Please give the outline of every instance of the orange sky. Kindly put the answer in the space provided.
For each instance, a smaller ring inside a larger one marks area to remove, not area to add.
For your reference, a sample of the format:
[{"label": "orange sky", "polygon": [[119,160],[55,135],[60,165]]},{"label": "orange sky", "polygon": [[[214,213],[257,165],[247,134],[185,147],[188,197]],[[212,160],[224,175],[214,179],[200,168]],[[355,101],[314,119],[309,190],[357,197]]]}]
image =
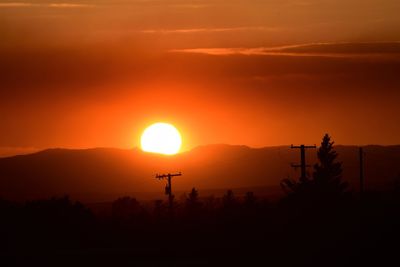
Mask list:
[{"label": "orange sky", "polygon": [[155,121],[167,121],[176,125],[181,131],[184,138],[184,149],[211,143],[243,144],[256,147],[297,143],[318,143],[324,132],[330,132],[337,142],[343,144],[400,144],[399,104],[400,94],[400,18],[398,14],[400,4],[397,0],[369,1],[354,0],[270,1],[175,0],[89,1],[0,1],[0,156],[50,147],[67,147],[74,148],[102,146],[128,148],[138,145],[139,136],[144,127]]}]

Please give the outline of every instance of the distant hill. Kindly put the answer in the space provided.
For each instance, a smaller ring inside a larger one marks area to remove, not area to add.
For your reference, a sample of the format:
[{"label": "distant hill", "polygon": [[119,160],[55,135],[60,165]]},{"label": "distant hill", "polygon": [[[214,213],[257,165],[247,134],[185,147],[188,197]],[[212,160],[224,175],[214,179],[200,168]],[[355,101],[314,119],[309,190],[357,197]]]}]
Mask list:
[{"label": "distant hill", "polygon": [[[51,149],[32,154],[5,158],[0,158],[0,196],[4,198],[20,200],[66,194],[87,201],[103,201],[127,194],[145,198],[162,197],[165,183],[154,179],[156,173],[181,171],[183,176],[174,178],[173,189],[177,192],[189,191],[194,186],[204,193],[217,193],[227,189],[250,190],[271,193],[280,193],[279,184],[283,178],[290,177],[294,178],[299,176],[299,170],[293,170],[289,164],[299,162],[299,151],[285,146],[277,147],[251,148],[244,146],[218,145],[209,145],[196,148],[190,151],[172,157],[145,153],[138,149],[128,150],[105,148],[100,148],[81,150]],[[368,146],[364,149],[366,153],[366,184],[369,189],[379,190],[393,186],[400,173],[400,146]],[[344,178],[356,188],[358,180],[358,148],[354,146],[337,146],[339,160],[343,162],[344,172]],[[316,150],[307,150],[308,163],[313,165],[316,161]]]}]

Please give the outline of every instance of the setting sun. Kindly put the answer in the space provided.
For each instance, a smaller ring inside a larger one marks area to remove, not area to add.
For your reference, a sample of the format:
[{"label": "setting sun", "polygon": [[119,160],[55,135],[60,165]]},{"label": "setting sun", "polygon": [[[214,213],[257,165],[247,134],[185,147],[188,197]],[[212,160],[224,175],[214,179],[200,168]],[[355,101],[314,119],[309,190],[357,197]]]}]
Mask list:
[{"label": "setting sun", "polygon": [[172,155],[178,153],[181,147],[182,141],[181,135],[177,129],[173,125],[166,123],[156,123],[146,128],[141,137],[141,147],[143,151],[147,152],[158,153],[168,155]]}]

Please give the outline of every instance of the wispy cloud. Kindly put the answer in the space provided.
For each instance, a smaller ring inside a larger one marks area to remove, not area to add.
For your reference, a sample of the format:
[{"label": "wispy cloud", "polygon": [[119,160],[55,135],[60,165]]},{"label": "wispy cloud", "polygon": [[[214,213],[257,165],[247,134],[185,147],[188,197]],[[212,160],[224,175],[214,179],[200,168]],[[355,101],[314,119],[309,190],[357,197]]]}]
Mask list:
[{"label": "wispy cloud", "polygon": [[50,7],[55,8],[83,8],[94,7],[94,5],[85,4],[81,4],[65,3],[52,3],[47,5]]},{"label": "wispy cloud", "polygon": [[40,7],[59,8],[85,8],[94,7],[94,5],[85,4],[73,3],[41,3],[21,2],[10,2],[6,3],[0,3],[0,8],[17,8],[36,7]]},{"label": "wispy cloud", "polygon": [[300,44],[283,46],[271,47],[239,48],[204,48],[180,49],[170,50],[170,52],[177,53],[188,53],[203,54],[219,56],[239,55],[254,56],[282,56],[305,57],[319,57],[352,58],[357,57],[400,58],[400,42],[393,42],[391,43],[320,43]]},{"label": "wispy cloud", "polygon": [[239,55],[252,56],[292,56],[296,57],[300,56],[307,57],[349,57],[349,54],[341,54],[319,53],[303,53],[285,52],[274,50],[269,50],[263,47],[258,48],[206,48],[184,49],[170,50],[170,52],[182,53],[186,53],[205,54],[219,56]]},{"label": "wispy cloud", "polygon": [[37,5],[37,4],[30,3],[18,2],[11,2],[7,3],[0,3],[0,7],[11,8],[25,7],[29,7]]},{"label": "wispy cloud", "polygon": [[214,32],[224,32],[245,31],[251,31],[249,30],[258,31],[276,31],[279,29],[275,28],[251,26],[249,27],[237,27],[215,28],[199,28],[177,29],[158,29],[144,30],[138,31],[142,33],[157,34],[180,34],[193,33]]},{"label": "wispy cloud", "polygon": [[200,54],[219,55],[263,55],[267,52],[265,52],[265,48],[196,48],[192,49],[182,49],[170,50],[170,52],[185,53],[196,53]]}]

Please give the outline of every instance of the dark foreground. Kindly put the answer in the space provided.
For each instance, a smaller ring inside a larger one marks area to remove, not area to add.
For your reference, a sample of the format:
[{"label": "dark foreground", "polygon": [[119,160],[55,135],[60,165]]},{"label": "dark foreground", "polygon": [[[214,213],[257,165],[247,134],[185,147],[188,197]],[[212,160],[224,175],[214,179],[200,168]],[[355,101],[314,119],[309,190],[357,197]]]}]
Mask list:
[{"label": "dark foreground", "polygon": [[377,266],[399,266],[398,252],[400,236],[400,195],[395,192],[365,194],[363,201],[351,196],[346,201],[339,203],[318,203],[305,205],[285,200],[275,203],[270,203],[266,200],[258,199],[250,193],[238,199],[228,192],[222,199],[209,198],[199,199],[195,191],[185,199],[175,204],[173,214],[170,213],[166,204],[159,201],[151,206],[143,206],[132,198],[121,198],[113,203],[112,214],[106,216],[93,213],[83,205],[71,201],[67,198],[57,198],[18,204],[2,201],[0,206],[1,256],[2,266],[224,266],[231,265],[254,266],[358,266],[375,264]]}]

